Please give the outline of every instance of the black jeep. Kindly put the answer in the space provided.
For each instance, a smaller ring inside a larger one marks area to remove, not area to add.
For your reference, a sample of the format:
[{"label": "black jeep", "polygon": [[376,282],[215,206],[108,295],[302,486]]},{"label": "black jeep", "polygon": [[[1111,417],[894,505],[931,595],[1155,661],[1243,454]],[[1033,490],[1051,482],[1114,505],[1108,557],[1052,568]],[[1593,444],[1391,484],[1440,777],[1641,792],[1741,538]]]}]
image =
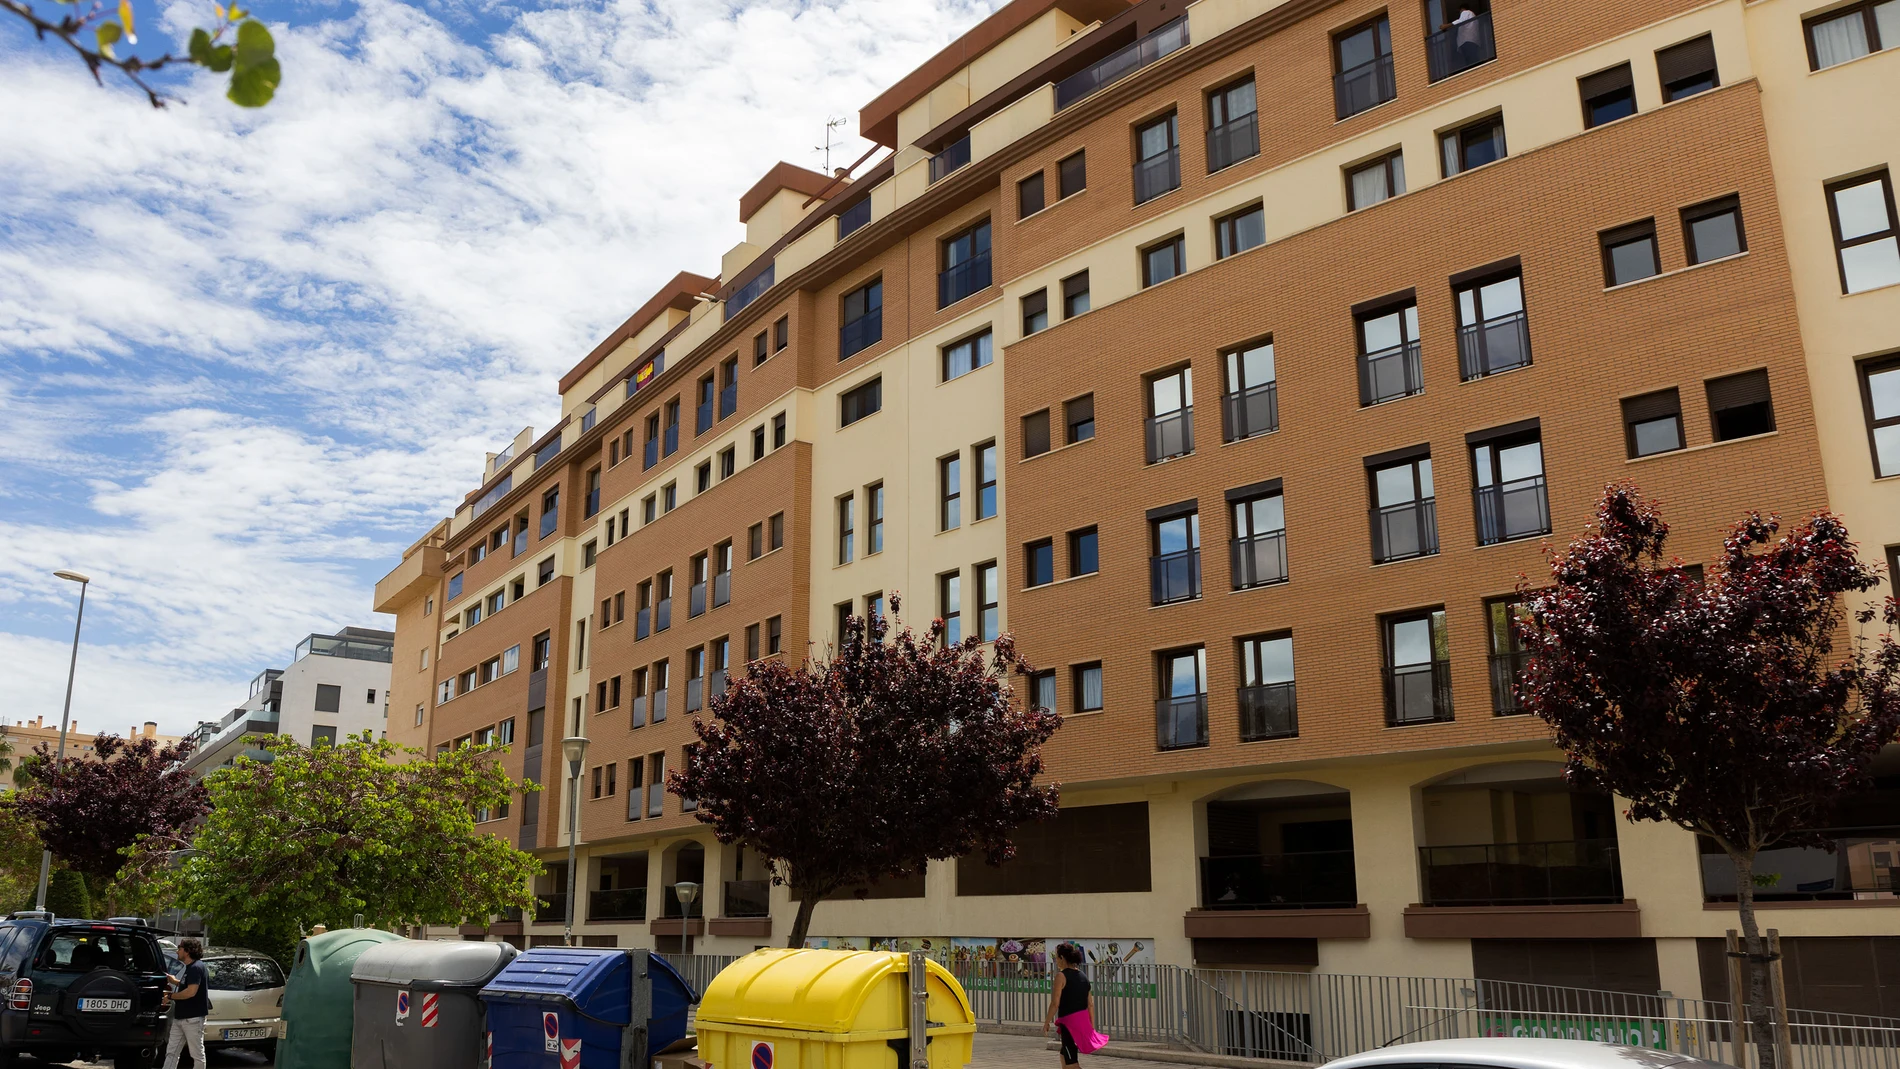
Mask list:
[{"label": "black jeep", "polygon": [[21,912],[0,920],[0,1069],[14,1069],[21,1054],[32,1054],[39,1062],[54,1063],[79,1059],[111,1059],[116,1069],[147,1069],[154,1064],[165,1040],[165,967],[156,931],[134,923],[58,919],[44,912]]}]

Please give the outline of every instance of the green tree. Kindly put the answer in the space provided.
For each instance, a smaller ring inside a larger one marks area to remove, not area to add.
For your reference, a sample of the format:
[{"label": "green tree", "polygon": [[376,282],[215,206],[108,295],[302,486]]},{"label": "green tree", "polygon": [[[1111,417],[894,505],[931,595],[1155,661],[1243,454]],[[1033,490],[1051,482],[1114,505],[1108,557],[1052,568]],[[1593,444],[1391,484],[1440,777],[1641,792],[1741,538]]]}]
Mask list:
[{"label": "green tree", "polygon": [[260,107],[269,102],[281,80],[281,69],[274,53],[274,40],[266,27],[234,3],[228,8],[216,0],[212,4],[216,17],[210,28],[193,28],[184,54],[164,53],[154,57],[119,54],[122,47],[138,45],[132,0],[118,0],[115,8],[101,0],[93,0],[88,7],[79,0],[0,0],[0,11],[11,12],[25,21],[42,41],[50,36],[70,47],[101,85],[105,67],[118,71],[145,93],[154,108],[164,107],[167,98],[143,76],[171,65],[192,64],[230,75],[226,98],[243,107]]},{"label": "green tree", "polygon": [[287,925],[346,925],[360,912],[370,924],[449,924],[533,905],[529,884],[541,863],[501,838],[477,831],[473,812],[507,805],[514,793],[540,789],[510,780],[495,758],[501,747],[461,747],[431,757],[367,733],[335,746],[303,747],[286,735],[263,742],[273,759],[267,762],[244,760],[207,778],[213,810],[180,856],[181,838],[154,837],[141,846],[135,869],[151,878],[157,899],[201,914],[228,927],[272,937]]},{"label": "green tree", "polygon": [[73,869],[60,868],[52,873],[49,881],[46,908],[57,916],[92,919],[92,902],[83,874]]},{"label": "green tree", "polygon": [[12,805],[12,797],[0,795],[0,912],[17,907],[30,907],[37,887],[38,870],[43,850],[32,823]]}]

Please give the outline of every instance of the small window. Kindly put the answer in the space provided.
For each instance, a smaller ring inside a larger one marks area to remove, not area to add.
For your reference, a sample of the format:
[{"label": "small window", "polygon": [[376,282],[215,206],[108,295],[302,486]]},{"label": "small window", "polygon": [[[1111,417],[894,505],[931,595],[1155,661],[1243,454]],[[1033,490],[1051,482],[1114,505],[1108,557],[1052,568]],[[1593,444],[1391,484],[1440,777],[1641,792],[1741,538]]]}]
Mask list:
[{"label": "small window", "polygon": [[789,345],[789,315],[781,317],[775,321],[773,330],[774,336],[774,352],[781,351]]},{"label": "small window", "polygon": [[938,576],[939,611],[937,616],[944,621],[943,641],[946,646],[953,646],[962,641],[961,614],[960,571],[952,571]]},{"label": "small window", "polygon": [[992,441],[973,446],[974,466],[977,480],[975,499],[976,510],[975,519],[980,520],[993,517],[997,514],[999,502],[998,493],[997,448]]},{"label": "small window", "polygon": [[1768,378],[1766,370],[1756,370],[1707,381],[1706,387],[1715,441],[1725,441],[1775,431],[1775,425]]},{"label": "small window", "polygon": [[1069,547],[1069,573],[1071,577],[1093,574],[1099,571],[1099,542],[1098,529],[1092,526],[1071,532],[1068,537]]},{"label": "small window", "polygon": [[1027,217],[1041,211],[1045,206],[1045,185],[1043,172],[1038,172],[1018,182],[1019,217]]},{"label": "small window", "polygon": [[1095,420],[1093,404],[1093,393],[1069,400],[1064,404],[1065,420],[1065,440],[1067,444],[1073,444],[1093,438],[1095,434]]},{"label": "small window", "polygon": [[1054,581],[1054,547],[1052,539],[1043,539],[1029,544],[1025,549],[1025,586],[1032,587],[1045,585]]},{"label": "small window", "polygon": [[1584,127],[1590,129],[1635,114],[1637,110],[1631,67],[1627,62],[1616,67],[1578,79],[1579,91],[1582,104]]},{"label": "small window", "polygon": [[1336,118],[1342,120],[1396,97],[1389,19],[1382,14],[1336,35],[1333,39],[1334,79]]},{"label": "small window", "polygon": [[994,642],[1000,635],[1000,586],[998,565],[994,562],[977,565],[975,569],[976,588],[979,600],[978,639],[984,642]]},{"label": "small window", "polygon": [[946,308],[990,286],[992,281],[991,258],[991,223],[985,220],[940,242],[940,268],[938,276],[938,308]]},{"label": "small window", "polygon": [[773,513],[768,522],[768,551],[776,551],[784,546],[784,513]]},{"label": "small window", "polygon": [[[1861,388],[1868,427],[1876,477],[1900,475],[1900,358],[1889,358],[1884,360],[1867,362],[1860,365]],[[1900,569],[1893,573],[1900,583]]]},{"label": "small window", "polygon": [[1459,128],[1440,135],[1442,161],[1444,177],[1448,178],[1506,157],[1507,153],[1503,115],[1499,113],[1475,121]]},{"label": "small window", "polygon": [[1657,67],[1665,103],[1685,98],[1720,86],[1712,37],[1705,35],[1690,41],[1660,50],[1656,53]]},{"label": "small window", "polygon": [[961,463],[960,454],[954,454],[939,459],[939,479],[940,495],[939,528],[941,532],[958,528],[961,524]]},{"label": "small window", "polygon": [[884,547],[885,502],[883,482],[866,485],[864,492],[865,496],[866,528],[865,551],[867,556],[881,553]]},{"label": "small window", "polygon": [[851,564],[854,559],[856,505],[855,494],[847,494],[837,498],[837,565]]},{"label": "small window", "polygon": [[643,524],[650,524],[658,518],[658,498],[656,494],[649,494],[644,497],[641,504]]},{"label": "small window", "polygon": [[871,221],[871,198],[867,195],[840,211],[837,217],[837,240],[842,240]]},{"label": "small window", "polygon": [[1050,425],[1050,411],[1045,409],[1022,418],[1024,450],[1023,454],[1025,458],[1038,456],[1051,450]]},{"label": "small window", "polygon": [[556,559],[551,557],[539,563],[537,570],[537,586],[544,585],[549,582],[555,577],[556,565]]},{"label": "small window", "polygon": [[779,654],[782,649],[782,617],[774,615],[766,620],[767,644],[766,649],[767,655]]},{"label": "small window", "polygon": [[1170,114],[1138,127],[1135,132],[1136,161],[1133,170],[1134,200],[1138,206],[1179,187],[1180,181],[1178,131],[1178,116]]},{"label": "small window", "polygon": [[1265,243],[1264,208],[1257,204],[1216,220],[1216,258],[1225,258],[1244,251],[1261,246]]},{"label": "small window", "polygon": [[1057,707],[1056,674],[1052,669],[1032,674],[1028,694],[1031,707],[1044,712],[1055,712]]},{"label": "small window", "polygon": [[784,446],[787,440],[787,413],[781,412],[774,416],[772,422],[772,437],[773,441],[772,448],[776,450]]},{"label": "small window", "polygon": [[1080,315],[1090,310],[1090,298],[1089,275],[1086,270],[1062,280],[1063,304],[1063,312],[1065,319]]},{"label": "small window", "polygon": [[1141,252],[1143,287],[1151,286],[1175,277],[1184,272],[1184,238],[1178,234],[1159,243],[1144,248]]},{"label": "small window", "polygon": [[1022,333],[1026,336],[1047,328],[1049,324],[1048,311],[1048,298],[1046,289],[1040,289],[1021,298]]},{"label": "small window", "polygon": [[1063,159],[1058,165],[1058,175],[1059,197],[1065,199],[1084,190],[1086,186],[1086,163],[1084,151],[1079,151]]},{"label": "small window", "polygon": [[597,541],[589,541],[582,546],[582,569],[589,568],[595,565],[597,553]]},{"label": "small window", "polygon": [[840,426],[845,427],[879,411],[881,407],[881,378],[875,378],[842,394],[840,398]]},{"label": "small window", "polygon": [[1677,389],[1672,388],[1622,400],[1622,407],[1628,456],[1635,458],[1678,450],[1684,448],[1679,395]]},{"label": "small window", "polygon": [[761,331],[754,338],[753,350],[754,362],[755,367],[762,364],[769,358],[770,352],[767,332]]},{"label": "small window", "polygon": [[880,279],[845,294],[841,299],[841,314],[839,359],[843,360],[881,340],[882,285]]},{"label": "small window", "polygon": [[1864,0],[1848,7],[1829,12],[1805,21],[1811,69],[1820,70],[1884,49],[1900,45],[1900,4],[1890,0]]},{"label": "small window", "polygon": [[317,684],[314,708],[316,712],[326,712],[335,713],[340,711],[341,695],[341,689],[340,685],[322,684]]},{"label": "small window", "polygon": [[1207,96],[1208,128],[1206,134],[1207,167],[1210,174],[1238,162],[1257,156],[1259,149],[1255,81],[1251,75],[1243,80],[1231,84]]},{"label": "small window", "polygon": [[943,381],[949,381],[992,363],[992,333],[987,329],[979,334],[945,347],[941,350]]},{"label": "small window", "polygon": [[1654,220],[1651,219],[1602,233],[1600,237],[1607,287],[1620,286],[1659,274]]},{"label": "small window", "polygon": [[748,560],[756,560],[764,553],[764,524],[752,524],[748,531]]},{"label": "small window", "polygon": [[1356,211],[1406,193],[1403,152],[1396,150],[1384,156],[1351,169],[1347,173],[1348,199],[1349,210]]},{"label": "small window", "polygon": [[1099,661],[1074,666],[1072,689],[1075,712],[1080,713],[1095,712],[1104,709],[1103,692],[1103,670]]},{"label": "small window", "polygon": [[1699,264],[1739,254],[1747,250],[1738,196],[1732,195],[1682,210],[1682,214],[1687,260],[1691,264]]},{"label": "small window", "polygon": [[[1827,185],[1826,190],[1844,293],[1852,294],[1900,282],[1900,218],[1896,212],[1890,173],[1884,169],[1878,172]],[[1895,13],[1894,22],[1900,22],[1900,13]],[[1900,27],[1895,27],[1896,36],[1900,36]]]},{"label": "small window", "polygon": [[712,460],[702,462],[695,469],[695,494],[705,493],[710,489],[713,479],[713,469]]},{"label": "small window", "polygon": [[765,428],[761,425],[753,429],[751,435],[752,452],[751,456],[753,463],[761,460],[767,454]]}]

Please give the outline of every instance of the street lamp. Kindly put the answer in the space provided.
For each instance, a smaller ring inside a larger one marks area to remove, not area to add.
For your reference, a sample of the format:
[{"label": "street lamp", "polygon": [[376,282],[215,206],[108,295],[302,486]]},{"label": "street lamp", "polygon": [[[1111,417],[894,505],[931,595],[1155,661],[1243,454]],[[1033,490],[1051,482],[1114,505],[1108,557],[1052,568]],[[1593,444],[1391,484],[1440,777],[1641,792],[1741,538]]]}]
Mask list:
[{"label": "street lamp", "polygon": [[[54,768],[56,771],[62,762],[68,734],[71,701],[85,597],[90,579],[83,574],[68,570],[60,570],[53,573],[56,578],[79,583],[81,590],[75,624],[75,630],[69,670],[69,675]],[[43,850],[36,897],[36,909],[45,911],[52,856],[50,850]]]},{"label": "street lamp", "polygon": [[568,889],[564,936],[564,945],[574,946],[573,930],[579,886],[576,870],[576,846],[578,834],[578,806],[581,774],[590,739],[577,734],[562,740],[562,752],[568,764],[570,811],[567,877]]},{"label": "street lamp", "polygon": [[682,906],[682,926],[683,940],[682,953],[690,955],[692,951],[692,904],[696,899],[701,886],[697,883],[690,881],[675,882],[673,889]]}]

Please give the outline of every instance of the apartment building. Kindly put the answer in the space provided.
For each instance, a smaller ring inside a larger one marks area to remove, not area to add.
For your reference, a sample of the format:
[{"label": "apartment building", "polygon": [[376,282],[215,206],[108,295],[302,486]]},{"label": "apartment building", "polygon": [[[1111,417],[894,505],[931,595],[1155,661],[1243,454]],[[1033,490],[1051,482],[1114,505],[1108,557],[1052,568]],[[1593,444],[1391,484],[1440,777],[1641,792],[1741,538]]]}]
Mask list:
[{"label": "apartment building", "polygon": [[288,667],[265,669],[252,679],[246,701],[215,721],[202,721],[189,736],[197,746],[184,765],[198,776],[230,765],[240,756],[267,761],[271,755],[258,744],[257,736],[288,735],[302,745],[332,744],[367,731],[379,736],[384,732],[389,710],[393,631],[350,626],[329,635],[311,634],[298,644]]},{"label": "apartment building", "polygon": [[[13,770],[0,776],[0,793],[12,790],[20,761],[44,744],[51,753],[59,750],[60,723],[41,716],[29,721],[16,718],[11,724],[0,722],[0,740],[10,745]],[[95,760],[93,743],[99,731],[92,729],[83,730],[75,718],[67,724],[67,754],[86,760]],[[156,721],[145,721],[142,726],[133,725],[123,737],[128,743],[150,738],[161,747],[179,742],[178,737],[158,733]]]},{"label": "apartment building", "polygon": [[[397,687],[423,745],[508,739],[508,768],[544,784],[494,826],[548,859],[541,918],[485,929],[512,940],[556,938],[570,890],[586,941],[729,952],[783,939],[793,904],[756,857],[717,843],[662,786],[708,704],[750,659],[823,657],[846,615],[887,611],[986,640],[1007,629],[1040,672],[1021,691],[1067,720],[1046,751],[1065,806],[1055,823],[1021,830],[1019,859],[999,870],[964,859],[817,909],[814,938],[835,946],[923,940],[956,956],[1030,955],[1065,937],[1118,960],[1491,978],[1718,997],[1735,886],[1721,858],[1682,829],[1623,821],[1617,800],[1568,790],[1546,730],[1516,707],[1513,591],[1586,522],[1605,483],[1629,478],[1665,501],[1685,566],[1703,567],[1742,510],[1839,510],[1871,553],[1900,541],[1900,292],[1900,235],[1890,169],[1900,165],[1900,83],[1900,1],[1676,0],[1582,8],[1544,0],[1013,0],[864,108],[859,129],[889,151],[869,167],[828,177],[778,163],[740,201],[746,235],[711,277],[682,272],[563,377],[561,423],[489,457],[479,487],[378,586],[378,611],[397,613]],[[1788,942],[1793,1002],[1896,1014],[1900,754],[1840,816],[1839,852],[1774,851],[1765,907]],[[572,798],[557,742],[576,733],[591,745]],[[565,871],[568,806],[578,807],[580,866]],[[706,890],[684,909],[670,888],[685,880]]]}]

